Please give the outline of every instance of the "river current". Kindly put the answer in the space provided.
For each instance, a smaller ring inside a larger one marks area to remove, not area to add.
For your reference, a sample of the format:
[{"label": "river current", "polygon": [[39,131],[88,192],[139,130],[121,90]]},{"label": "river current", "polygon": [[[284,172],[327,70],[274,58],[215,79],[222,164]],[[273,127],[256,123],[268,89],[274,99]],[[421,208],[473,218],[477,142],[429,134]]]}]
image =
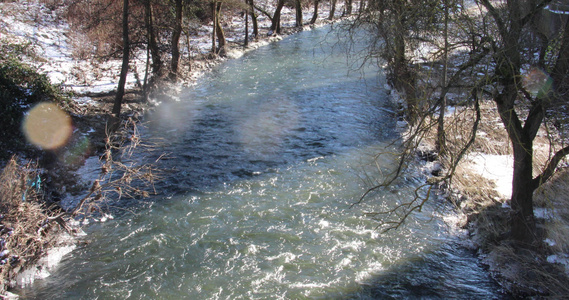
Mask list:
[{"label": "river current", "polygon": [[[153,151],[140,154],[140,160],[151,160],[165,152],[169,155],[157,165],[164,171],[156,188],[161,193],[130,213],[118,213],[113,220],[89,225],[85,244],[66,257],[49,277],[17,291],[25,299],[345,299],[448,298],[486,299],[503,298],[498,289],[470,251],[460,247],[452,229],[442,221],[445,213],[432,207],[414,215],[403,228],[382,235],[376,228],[378,224],[364,213],[409,198],[422,177],[408,177],[389,190],[360,205],[350,208],[363,192],[369,179],[378,176],[372,157],[397,139],[383,76],[376,66],[368,66],[356,72],[350,68],[338,34],[326,27],[300,33],[246,54],[241,58],[225,62],[195,86],[182,91],[177,100],[165,102],[146,117],[147,122],[140,128],[144,139],[153,142]],[[376,163],[382,168],[390,168],[394,161],[382,160]]]}]

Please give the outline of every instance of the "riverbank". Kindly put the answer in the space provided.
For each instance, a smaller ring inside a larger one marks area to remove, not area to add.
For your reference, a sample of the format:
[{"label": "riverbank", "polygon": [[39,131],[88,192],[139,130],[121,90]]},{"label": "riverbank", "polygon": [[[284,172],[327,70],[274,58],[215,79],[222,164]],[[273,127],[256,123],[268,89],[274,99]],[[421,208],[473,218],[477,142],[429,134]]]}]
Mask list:
[{"label": "riverbank", "polygon": [[[120,64],[119,60],[102,63],[77,60],[74,54],[77,36],[69,33],[69,27],[61,17],[63,6],[48,7],[40,2],[13,2],[0,4],[0,10],[4,18],[0,22],[3,41],[11,43],[30,43],[42,60],[30,62],[50,78],[53,83],[62,85],[64,89],[72,94],[72,101],[68,113],[72,118],[74,129],[69,144],[54,152],[49,172],[49,181],[42,182],[43,189],[49,189],[51,197],[50,202],[60,202],[68,198],[79,198],[87,192],[98,176],[94,173],[84,181],[74,173],[89,158],[100,156],[105,149],[107,136],[106,121],[112,109]],[[329,14],[326,5],[321,4],[321,19],[314,25],[306,25],[302,28],[294,28],[294,11],[287,8],[283,9],[282,21],[283,31],[281,35],[268,34],[269,20],[263,16],[259,17],[260,33],[246,48],[242,46],[244,20],[238,16],[227,16],[232,26],[226,33],[228,42],[227,55],[214,57],[208,54],[211,37],[205,24],[198,32],[202,35],[191,37],[192,46],[185,45],[192,50],[191,59],[187,52],[182,57],[180,77],[177,83],[163,81],[158,89],[151,93],[148,98],[144,98],[141,91],[138,70],[143,70],[146,62],[144,54],[138,53],[132,62],[127,83],[127,89],[122,108],[122,116],[124,120],[138,120],[148,111],[166,101],[177,101],[177,93],[186,85],[191,85],[221,62],[239,57],[246,52],[280,40],[284,36],[303,30],[309,30],[314,26],[321,26],[330,22],[324,18]],[[35,257],[30,257],[25,268],[7,265],[2,266],[2,291],[9,286],[17,285],[24,286],[31,283],[37,278],[45,278],[62,257],[74,249],[76,241],[72,235],[81,234],[80,223],[73,234],[63,229],[49,231],[49,235],[41,238],[46,241],[39,249],[43,255]],[[313,11],[305,11],[305,20],[309,19]],[[100,166],[90,171],[100,173]],[[108,217],[104,216],[94,221],[101,221]],[[20,252],[10,248],[12,254]],[[10,224],[9,228],[19,226]],[[68,220],[66,225],[73,223]]]},{"label": "riverbank", "polygon": [[[534,194],[534,213],[543,246],[535,248],[521,247],[508,238],[509,229],[510,201],[512,190],[513,162],[512,147],[494,102],[485,98],[481,103],[481,116],[474,142],[454,171],[451,181],[440,187],[442,193],[456,208],[459,215],[455,225],[468,230],[468,239],[464,240],[464,245],[477,252],[480,259],[494,279],[499,283],[507,294],[516,297],[536,297],[545,296],[558,297],[569,294],[569,289],[565,284],[569,279],[569,212],[569,200],[566,196],[569,192],[569,171],[563,167],[554,178],[540,187]],[[460,145],[466,144],[472,132],[472,123],[468,120],[475,120],[476,114],[474,107],[455,104],[466,102],[460,100],[463,95],[450,93],[448,96],[455,105],[446,107],[444,121],[447,148],[456,153]],[[553,113],[559,114],[558,122],[555,126],[541,127],[534,142],[534,169],[539,170],[551,157],[551,145],[557,146],[565,144],[566,138],[563,134],[567,118],[567,106],[554,107]],[[419,136],[421,140],[417,154],[427,162],[426,171],[435,180],[452,168],[451,162],[457,157],[445,156],[439,157],[435,148],[436,139],[437,121],[427,117],[424,121],[426,130]],[[443,77],[427,64],[422,64],[419,68],[431,78]],[[405,100],[394,91],[394,101],[403,108]],[[407,128],[403,136],[410,136],[416,128]],[[460,54],[453,57],[460,59]]]},{"label": "riverbank", "polygon": [[[499,230],[505,221],[496,221],[495,216],[508,215],[507,195],[508,185],[507,178],[511,176],[511,171],[502,173],[512,167],[507,164],[511,160],[508,156],[506,139],[503,135],[503,128],[496,129],[496,116],[491,102],[486,102],[483,108],[484,116],[483,129],[477,138],[478,143],[465,163],[461,168],[455,178],[455,184],[448,189],[450,199],[463,209],[464,215],[461,225],[471,229],[472,243],[468,242],[473,248],[481,249],[480,253],[490,269],[508,290],[518,289],[519,294],[534,292],[540,289],[540,283],[531,285],[522,284],[522,288],[530,288],[527,292],[519,293],[520,287],[508,287],[509,282],[521,282],[520,279],[511,277],[526,273],[525,270],[534,270],[526,280],[532,281],[545,272],[538,268],[542,265],[551,270],[549,265],[542,262],[561,262],[564,254],[553,249],[566,247],[563,241],[565,234],[561,230],[549,238],[550,249],[540,255],[529,254],[521,258],[529,258],[529,263],[537,257],[538,266],[527,267],[528,262],[521,263],[519,256],[512,261],[510,254],[517,252],[508,243],[500,240],[503,230]],[[74,100],[79,104],[74,116],[74,120],[79,133],[90,133],[86,136],[94,149],[104,147],[105,127],[103,121],[109,113],[114,94],[101,88],[107,83],[102,83],[91,89],[86,84],[79,87],[82,91]],[[135,88],[137,79],[132,77],[130,91],[127,95],[123,109],[123,116],[136,119],[154,106],[159,105],[164,101],[176,101],[176,92],[182,88],[176,84],[168,84],[163,91],[155,94],[150,99],[150,104],[142,100],[141,95]],[[226,58],[211,60],[202,55],[200,59],[194,58],[190,63],[186,62],[183,68],[185,72],[183,76],[187,82],[193,82]],[[543,207],[548,208],[542,216],[548,216],[549,205],[556,207],[552,211],[559,215],[561,207],[565,207],[562,199],[557,199],[555,195],[548,195],[544,191]],[[455,124],[469,114],[468,108],[456,107],[447,117],[448,124]],[[280,39],[280,37],[270,37],[265,34],[260,42],[247,49],[252,49]],[[243,52],[239,43],[229,43],[234,46],[235,51],[229,51],[229,57],[239,57]],[[63,181],[58,185],[61,188],[77,185],[68,181]],[[49,275],[49,265],[41,268],[43,277]],[[80,166],[87,154],[75,163]],[[432,150],[432,145],[426,144],[426,150]],[[543,221],[558,219],[546,217]],[[298,29],[290,29],[290,34]],[[464,128],[457,132],[467,132]],[[83,188],[75,192],[85,192]],[[61,180],[67,180],[63,174]],[[561,178],[559,182],[568,182]],[[556,191],[556,195],[565,195]],[[504,275],[504,270],[511,271]],[[160,98],[167,95],[169,98]],[[558,227],[563,230],[563,226]]]}]

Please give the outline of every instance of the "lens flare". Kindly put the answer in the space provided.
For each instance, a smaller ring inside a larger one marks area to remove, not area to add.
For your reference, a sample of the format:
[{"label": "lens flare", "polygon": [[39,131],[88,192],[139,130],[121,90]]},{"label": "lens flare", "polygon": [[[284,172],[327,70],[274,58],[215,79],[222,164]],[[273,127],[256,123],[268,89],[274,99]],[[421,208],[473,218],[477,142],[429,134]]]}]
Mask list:
[{"label": "lens flare", "polygon": [[239,134],[239,139],[246,152],[260,156],[268,156],[276,154],[280,149],[283,141],[287,134],[298,124],[299,116],[296,105],[293,102],[282,99],[275,99],[272,101],[268,101],[260,106],[257,113],[248,117],[238,130]]},{"label": "lens flare", "polygon": [[523,75],[522,81],[523,85],[532,95],[537,96],[543,96],[544,93],[548,93],[551,87],[552,81],[550,76],[540,69],[532,67],[528,72]]},{"label": "lens flare", "polygon": [[62,159],[66,165],[78,165],[82,163],[91,153],[91,144],[89,140],[90,139],[85,136],[81,137],[73,138],[68,143],[68,151],[64,154]]},{"label": "lens flare", "polygon": [[63,146],[69,138],[72,132],[72,127],[71,118],[62,110],[56,105],[52,103],[39,103],[30,110],[23,123],[23,130],[29,142],[43,149],[51,150]]}]

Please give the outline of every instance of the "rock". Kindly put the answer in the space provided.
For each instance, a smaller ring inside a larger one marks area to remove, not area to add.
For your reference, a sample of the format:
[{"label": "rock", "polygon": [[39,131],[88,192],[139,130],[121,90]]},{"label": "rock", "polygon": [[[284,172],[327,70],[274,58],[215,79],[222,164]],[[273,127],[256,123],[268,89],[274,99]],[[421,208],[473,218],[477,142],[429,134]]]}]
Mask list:
[{"label": "rock", "polygon": [[436,151],[432,150],[426,150],[420,149],[418,150],[417,151],[417,155],[423,160],[428,162],[432,162],[438,159],[438,154]]}]

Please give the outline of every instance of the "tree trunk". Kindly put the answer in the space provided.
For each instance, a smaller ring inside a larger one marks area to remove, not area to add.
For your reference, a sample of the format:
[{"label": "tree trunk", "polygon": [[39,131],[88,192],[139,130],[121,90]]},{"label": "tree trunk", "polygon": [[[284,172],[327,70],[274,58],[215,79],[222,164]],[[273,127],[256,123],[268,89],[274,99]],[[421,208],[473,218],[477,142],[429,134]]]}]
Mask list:
[{"label": "tree trunk", "polygon": [[189,70],[191,73],[192,69],[192,56],[191,49],[190,38],[189,33],[186,33],[185,38],[186,38],[186,42],[188,54],[188,64]]},{"label": "tree trunk", "polygon": [[152,58],[152,73],[157,76],[161,76],[162,63],[157,41],[153,23],[153,15],[151,3],[151,0],[146,0],[144,4],[145,4],[145,23],[147,31],[148,39],[148,47],[150,51]]},{"label": "tree trunk", "polygon": [[314,10],[312,18],[310,22],[310,24],[315,24],[316,20],[317,22],[318,14],[318,8],[320,0],[314,0]]},{"label": "tree trunk", "polygon": [[334,18],[336,7],[337,0],[330,0],[330,10],[328,19],[331,20],[335,19]]},{"label": "tree trunk", "polygon": [[296,27],[302,27],[303,25],[303,20],[302,7],[301,0],[295,0],[295,4],[296,20],[296,24],[295,22]]},{"label": "tree trunk", "polygon": [[[447,103],[446,94],[440,99],[441,103],[439,103],[439,111],[437,131],[436,150],[440,155],[445,155],[446,145],[446,140],[444,124],[444,117]],[[449,42],[448,37],[448,27],[449,17],[448,0],[444,0],[444,42],[443,67],[442,76],[441,89],[446,89],[447,85],[448,61]]]},{"label": "tree trunk", "polygon": [[179,41],[181,34],[182,30],[183,0],[175,0],[175,22],[174,29],[172,35],[172,39],[171,43],[172,51],[171,70],[170,77],[173,80],[177,80],[179,60],[180,58]]},{"label": "tree trunk", "polygon": [[217,54],[216,39],[216,28],[217,22],[216,5],[217,1],[215,0],[213,0],[211,3],[212,14],[213,18],[212,23],[213,28],[212,29],[212,47],[211,51],[214,55]]},{"label": "tree trunk", "polygon": [[346,0],[345,3],[345,14],[343,15],[348,15],[348,16],[352,14],[353,6],[353,0]]},{"label": "tree trunk", "polygon": [[396,89],[400,90],[405,92],[405,97],[407,104],[407,116],[411,125],[415,122],[418,112],[418,101],[415,88],[416,84],[415,76],[412,70],[410,70],[407,64],[406,54],[405,27],[403,17],[404,3],[398,3],[396,8],[397,14],[394,27],[394,50],[393,73],[394,77],[393,79]]},{"label": "tree trunk", "polygon": [[282,9],[284,5],[284,0],[278,0],[277,6],[274,14],[272,19],[272,23],[270,29],[270,31],[272,31],[278,34],[282,33],[281,32],[280,20],[281,14]]},{"label": "tree trunk", "polygon": [[250,11],[253,28],[253,34],[255,38],[255,40],[258,36],[258,25],[257,16],[255,12],[254,1],[255,0],[248,0],[248,2],[250,6]]},{"label": "tree trunk", "polygon": [[[516,240],[524,243],[531,244],[536,240],[535,231],[536,227],[533,212],[533,193],[537,186],[533,181],[533,140],[534,134],[525,130],[514,108],[515,102],[517,98],[517,88],[514,73],[510,78],[510,83],[504,86],[504,90],[495,99],[499,114],[506,129],[513,148],[514,160],[514,169],[513,173],[511,205],[512,213],[510,221],[511,229],[511,237]],[[541,120],[540,115],[536,114],[529,114],[526,124],[536,123],[538,129]],[[531,120],[535,117],[536,121]]]},{"label": "tree trunk", "polygon": [[514,167],[511,206],[512,210],[511,231],[513,239],[531,244],[536,240],[536,227],[534,218],[533,203],[533,193],[535,189],[532,183],[533,156],[531,152],[533,148],[532,141],[526,141],[513,144],[514,154]]},{"label": "tree trunk", "polygon": [[249,35],[249,15],[248,11],[246,11],[244,12],[245,18],[245,30],[244,45],[245,49],[248,45]]},{"label": "tree trunk", "polygon": [[357,12],[362,13],[363,13],[366,7],[366,1],[364,0],[360,0],[359,11]]},{"label": "tree trunk", "polygon": [[218,42],[218,53],[222,55],[226,54],[225,53],[226,40],[225,36],[221,23],[220,18],[221,20],[221,14],[222,2],[217,2],[216,5],[216,14],[215,21],[216,19],[215,31],[217,36]]},{"label": "tree trunk", "polygon": [[125,91],[125,87],[129,64],[129,54],[130,50],[129,35],[128,17],[129,13],[129,0],[123,0],[123,18],[122,22],[123,40],[123,54],[121,70],[117,91],[113,107],[112,113],[114,117],[117,123],[120,116],[120,112]]}]

